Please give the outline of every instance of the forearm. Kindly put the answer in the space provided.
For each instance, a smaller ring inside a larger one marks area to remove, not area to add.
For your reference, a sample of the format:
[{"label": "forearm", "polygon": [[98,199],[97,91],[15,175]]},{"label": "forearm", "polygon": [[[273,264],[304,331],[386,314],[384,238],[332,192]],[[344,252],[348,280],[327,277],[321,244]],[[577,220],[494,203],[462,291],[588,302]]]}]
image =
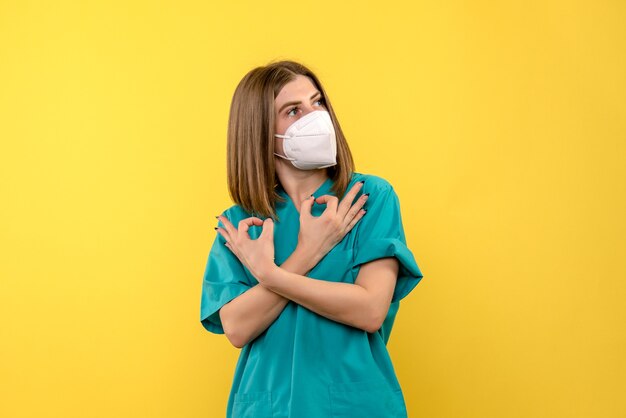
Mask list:
[{"label": "forearm", "polygon": [[[241,347],[253,340],[263,332],[275,321],[290,300],[272,291],[263,285],[258,284],[223,306],[220,313],[225,332],[234,346]],[[304,275],[316,265],[317,259],[302,251],[298,247],[280,267],[286,271]]]},{"label": "forearm", "polygon": [[376,322],[371,305],[370,295],[366,289],[356,284],[322,280],[311,278],[277,267],[263,279],[263,286],[278,294],[295,302],[329,319],[370,332],[374,332]]}]

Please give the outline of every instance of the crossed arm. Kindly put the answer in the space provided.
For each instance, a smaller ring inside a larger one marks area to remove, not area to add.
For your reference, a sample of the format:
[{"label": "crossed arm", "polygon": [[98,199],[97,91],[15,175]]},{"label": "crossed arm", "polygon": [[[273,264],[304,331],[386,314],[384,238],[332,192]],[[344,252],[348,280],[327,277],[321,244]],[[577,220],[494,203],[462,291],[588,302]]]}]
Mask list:
[{"label": "crossed arm", "polygon": [[219,312],[226,336],[233,345],[240,348],[256,338],[269,327],[283,310],[287,303],[291,300],[325,317],[372,333],[379,329],[387,314],[391,301],[399,268],[398,259],[391,257],[378,259],[361,265],[355,284],[320,280],[304,276],[319,262],[298,251],[298,246],[290,257],[280,266],[266,273],[260,283],[223,306]]}]

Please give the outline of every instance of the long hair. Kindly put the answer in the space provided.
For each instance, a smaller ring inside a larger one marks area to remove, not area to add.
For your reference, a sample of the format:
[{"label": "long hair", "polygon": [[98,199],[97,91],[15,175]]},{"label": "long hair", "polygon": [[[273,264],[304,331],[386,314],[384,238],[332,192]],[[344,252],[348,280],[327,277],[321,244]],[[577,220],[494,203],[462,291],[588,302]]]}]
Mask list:
[{"label": "long hair", "polygon": [[232,200],[253,216],[278,218],[276,212],[276,201],[285,202],[284,198],[277,193],[276,188],[279,182],[275,169],[274,151],[275,143],[275,99],[285,84],[295,79],[297,75],[303,75],[309,78],[321,94],[335,129],[337,144],[337,165],[326,168],[329,177],[333,180],[332,190],[339,199],[343,198],[355,168],[352,155],[332,107],[331,101],[318,78],[312,71],[303,65],[293,61],[283,60],[252,69],[242,79],[235,90],[231,104],[228,124],[227,143],[227,179],[229,192]]}]

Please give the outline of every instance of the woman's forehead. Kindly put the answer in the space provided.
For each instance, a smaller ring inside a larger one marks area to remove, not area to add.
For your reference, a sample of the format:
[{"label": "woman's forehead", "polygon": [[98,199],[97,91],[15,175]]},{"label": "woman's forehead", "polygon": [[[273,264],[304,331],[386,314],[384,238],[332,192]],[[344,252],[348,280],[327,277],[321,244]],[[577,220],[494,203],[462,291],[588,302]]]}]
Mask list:
[{"label": "woman's forehead", "polygon": [[275,100],[276,105],[279,106],[283,103],[295,97],[306,96],[315,93],[317,90],[316,86],[313,83],[308,77],[301,75],[297,75],[295,80],[293,80],[284,85],[276,97]]}]

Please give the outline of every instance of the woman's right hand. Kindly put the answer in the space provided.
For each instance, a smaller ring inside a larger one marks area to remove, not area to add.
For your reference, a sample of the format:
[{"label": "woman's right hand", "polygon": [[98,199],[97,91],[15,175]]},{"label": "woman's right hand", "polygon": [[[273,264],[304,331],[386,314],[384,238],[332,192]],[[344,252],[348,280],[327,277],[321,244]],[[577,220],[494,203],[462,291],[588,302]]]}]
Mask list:
[{"label": "woman's right hand", "polygon": [[[217,232],[224,238],[226,246],[253,275],[255,278],[261,282],[266,273],[275,267],[274,258],[275,251],[274,246],[274,224],[272,218],[261,219],[256,217],[248,217],[238,222],[238,228],[234,226],[227,217],[223,215],[218,215],[218,220],[222,221],[224,228],[216,227]],[[251,239],[248,232],[249,228],[254,225],[263,227],[261,233],[257,239]]]},{"label": "woman's right hand", "polygon": [[[300,216],[300,226],[298,238],[298,247],[311,255],[313,259],[319,261],[343,238],[366,213],[362,208],[370,194],[364,194],[352,205],[355,196],[362,187],[363,182],[359,180],[345,195],[340,203],[337,197],[332,195],[323,195],[315,199],[310,197],[301,203]],[[327,207],[319,217],[312,216],[311,209],[314,202],[321,204],[326,203]]]}]

